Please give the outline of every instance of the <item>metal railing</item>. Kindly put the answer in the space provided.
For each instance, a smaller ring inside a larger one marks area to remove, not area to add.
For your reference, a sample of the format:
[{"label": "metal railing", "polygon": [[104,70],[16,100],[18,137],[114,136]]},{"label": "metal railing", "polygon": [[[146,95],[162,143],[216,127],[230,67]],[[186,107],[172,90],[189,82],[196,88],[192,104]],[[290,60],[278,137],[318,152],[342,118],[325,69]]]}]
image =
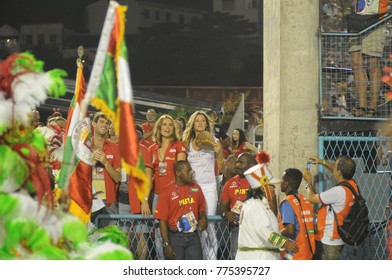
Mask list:
[{"label": "metal railing", "polygon": [[[367,201],[370,217],[370,235],[361,246],[354,247],[346,245],[342,255],[342,259],[355,259],[378,260],[392,259],[392,225],[391,218],[392,196],[392,151],[389,150],[392,139],[378,134],[347,132],[333,133],[321,132],[319,136],[319,158],[331,161],[336,160],[339,156],[346,155],[356,160],[357,168],[354,178],[360,187],[361,193]],[[110,223],[115,224],[128,235],[130,249],[135,255],[136,259],[157,260],[155,241],[155,224],[152,216],[146,218],[139,215],[111,215],[99,215],[95,221],[95,226],[100,227]],[[218,216],[208,216],[209,224],[214,224],[218,245],[217,260],[230,260],[230,238],[228,221]],[[319,165],[314,181],[319,192],[324,191],[336,185],[333,175],[321,165]],[[145,244],[143,248],[139,248],[141,243]],[[144,228],[143,236],[139,233]]]},{"label": "metal railing", "polygon": [[[362,245],[355,247],[346,245],[343,254],[343,259],[359,259],[382,260],[391,258],[390,251],[391,234],[388,230],[388,226],[391,222],[392,192],[391,180],[392,164],[392,154],[389,149],[392,138],[384,137],[380,135],[376,135],[361,133],[330,133],[322,132],[319,136],[319,158],[331,161],[335,161],[340,156],[346,155],[354,159],[357,165],[356,172],[354,178],[358,184],[362,195],[366,200],[369,208],[370,222],[370,235]],[[314,181],[318,183],[317,189],[321,192],[333,187],[336,183],[332,174],[321,165],[318,165],[318,173]]]},{"label": "metal railing", "polygon": [[[159,226],[152,216],[144,217],[141,215],[107,214],[102,214],[97,216],[94,222],[94,227],[99,228],[109,225],[117,225],[119,229],[123,231],[128,236],[129,248],[134,255],[135,259],[158,260],[156,244],[155,243],[155,228]],[[220,216],[207,216],[209,225],[213,224],[216,234],[216,239],[218,243],[218,251],[216,252],[217,260],[230,260],[230,242],[229,225],[228,221]]]},{"label": "metal railing", "polygon": [[[373,31],[381,30],[385,40],[382,55],[380,62],[381,76],[385,74],[383,71],[383,67],[392,65],[389,56],[392,52],[392,40],[391,23],[392,15],[389,15],[375,24],[358,33],[334,32],[326,32],[320,33],[319,40],[319,51],[320,67],[319,71],[320,89],[320,114],[321,118],[337,119],[348,118],[364,118],[383,119],[389,117],[391,110],[391,104],[385,94],[391,90],[388,85],[380,82],[381,77],[376,81],[381,83],[381,86],[375,95],[378,100],[377,110],[374,116],[359,113],[355,108],[360,107],[357,88],[360,82],[354,80],[353,65],[349,51],[350,47],[350,43],[356,45],[364,39],[370,41],[369,45],[373,43],[369,36]],[[370,63],[369,56],[363,56],[364,62],[364,69],[368,78],[367,81],[362,81],[367,85],[361,85],[367,87],[365,99],[369,105],[375,83],[371,79],[372,71],[376,67],[370,67]]]}]

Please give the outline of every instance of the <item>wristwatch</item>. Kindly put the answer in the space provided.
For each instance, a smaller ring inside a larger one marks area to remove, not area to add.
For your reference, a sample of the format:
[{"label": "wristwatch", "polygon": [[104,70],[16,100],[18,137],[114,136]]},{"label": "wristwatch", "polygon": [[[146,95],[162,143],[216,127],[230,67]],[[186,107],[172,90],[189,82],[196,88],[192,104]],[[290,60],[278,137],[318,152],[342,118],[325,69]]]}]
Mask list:
[{"label": "wristwatch", "polygon": [[163,247],[166,247],[170,244],[168,242],[164,242],[163,245]]}]

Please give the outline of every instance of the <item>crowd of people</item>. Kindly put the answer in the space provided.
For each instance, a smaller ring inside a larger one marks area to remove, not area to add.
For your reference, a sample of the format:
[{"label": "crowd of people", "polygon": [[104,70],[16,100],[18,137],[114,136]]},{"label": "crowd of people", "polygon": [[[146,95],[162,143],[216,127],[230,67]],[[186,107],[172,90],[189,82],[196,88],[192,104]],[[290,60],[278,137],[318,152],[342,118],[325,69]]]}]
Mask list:
[{"label": "crowd of people", "polygon": [[[274,178],[268,168],[269,155],[246,141],[245,132],[237,127],[229,137],[211,112],[197,111],[187,118],[175,119],[165,113],[158,118],[155,110],[149,109],[146,115],[146,122],[135,125],[139,141],[139,151],[143,156],[146,174],[150,181],[150,194],[141,201],[137,197],[134,179],[128,176],[121,167],[118,145],[110,119],[101,112],[91,115],[93,175],[93,204],[91,222],[100,214],[137,214],[154,218],[153,227],[141,222],[121,229],[128,235],[132,230],[136,235],[137,245],[134,253],[138,259],[149,259],[148,238],[153,235],[157,259],[197,259],[218,260],[219,235],[216,221],[209,221],[206,217],[221,215],[224,222],[228,222],[229,234],[229,259],[339,259],[344,244],[337,233],[333,221],[326,210],[327,205],[333,205],[340,219],[347,213],[354,198],[340,186],[316,195],[312,182],[312,177],[309,170],[301,171],[295,168],[287,168],[280,179]],[[355,163],[351,158],[341,157],[333,165],[316,157],[309,157],[309,162],[323,165],[333,173],[337,182],[349,181],[356,186],[352,178],[355,171]],[[35,126],[42,132],[64,119],[56,113],[48,119],[47,126]],[[323,205],[318,212],[317,225],[312,203]],[[303,179],[306,183],[307,196],[298,192]],[[280,191],[286,195],[279,204],[276,184],[280,184]],[[58,139],[51,134],[48,144],[57,147],[62,145],[52,139]],[[33,124],[39,124],[39,115],[34,111]],[[109,220],[98,225],[102,227],[116,223]],[[54,172],[58,172],[58,166],[53,164]]]}]

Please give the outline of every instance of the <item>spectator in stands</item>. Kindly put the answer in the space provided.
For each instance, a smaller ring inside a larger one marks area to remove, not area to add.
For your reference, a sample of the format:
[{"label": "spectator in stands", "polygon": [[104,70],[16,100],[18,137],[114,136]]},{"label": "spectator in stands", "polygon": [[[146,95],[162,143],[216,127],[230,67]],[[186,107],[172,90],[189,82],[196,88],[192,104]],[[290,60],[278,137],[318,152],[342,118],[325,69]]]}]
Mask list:
[{"label": "spectator in stands", "polygon": [[218,191],[218,196],[219,198],[223,187],[228,180],[237,175],[237,171],[236,167],[238,155],[232,154],[230,154],[225,161],[225,169],[222,176],[222,181],[220,182],[220,186],[223,186]]},{"label": "spectator in stands", "polygon": [[[235,259],[236,251],[237,253],[238,237],[239,228],[238,225],[239,215],[244,201],[245,201],[247,192],[250,187],[250,185],[244,175],[244,172],[256,164],[254,156],[249,153],[243,153],[237,157],[239,158],[237,159],[235,172],[239,175],[236,175],[227,181],[223,188],[220,199],[220,206],[219,213],[231,223],[229,224],[230,230],[230,251],[231,259]],[[235,154],[233,157],[235,158]]]},{"label": "spectator in stands", "polygon": [[183,132],[183,128],[184,128],[181,121],[177,119],[175,119],[174,122],[175,128],[176,126],[176,131],[178,135],[179,139],[183,138],[182,137]]},{"label": "spectator in stands", "polygon": [[256,154],[259,152],[257,147],[248,142],[246,138],[245,133],[242,129],[238,128],[233,129],[231,144],[232,142],[231,150],[233,154],[237,154],[238,155],[245,152],[250,152],[254,154]]},{"label": "spectator in stands", "polygon": [[[122,168],[121,170],[121,176],[122,178],[121,183],[118,189],[118,200],[119,214],[142,214],[143,216],[147,216],[151,215],[151,212],[149,204],[149,196],[147,195],[141,203],[139,200],[135,186],[135,182],[134,178],[128,176]],[[147,241],[149,230],[146,223],[142,220],[140,224],[135,221],[134,224],[134,231],[136,235],[137,246],[136,253],[138,259],[146,259],[148,255]],[[140,142],[143,136],[143,130],[140,125],[136,125],[136,132],[138,136],[139,142],[139,151],[142,155],[144,162],[146,175],[149,180],[149,189],[151,188],[152,176],[152,168],[151,155],[146,146],[140,144]],[[129,233],[130,228],[124,227],[127,234]]]},{"label": "spectator in stands", "polygon": [[[258,137],[262,137],[262,135],[255,135],[255,128],[259,125],[263,124],[263,113],[260,107],[256,105],[254,105],[249,109],[248,116],[247,139],[254,144],[254,142]],[[258,139],[257,141],[262,141],[262,139]]]},{"label": "spectator in stands", "polygon": [[218,114],[214,110],[210,110],[206,112],[208,116],[209,116],[213,123],[214,127],[214,136],[218,139],[219,139],[222,145],[225,158],[230,154],[230,150],[231,140],[225,129],[220,125],[219,120]]},{"label": "spectator in stands", "polygon": [[181,122],[182,130],[184,130],[186,126],[187,120],[185,116],[180,116],[175,119]]},{"label": "spectator in stands", "polygon": [[[383,55],[383,51],[387,32],[385,23],[378,26],[366,33],[351,38],[349,42],[349,52],[351,55],[354,77],[359,100],[359,107],[353,108],[352,112],[354,116],[361,117],[372,117],[376,116],[378,103],[378,98],[380,94],[382,73],[381,70],[381,59]],[[355,1],[355,5],[353,17],[348,14],[347,23],[348,32],[360,32],[352,23],[351,18],[355,18],[355,22],[361,21],[370,23],[369,16],[373,15],[377,20],[381,20],[386,15],[388,8],[388,0],[381,0],[374,4],[369,5],[364,1]],[[370,102],[367,101],[368,83],[370,83]],[[364,29],[377,22],[374,22],[369,24],[365,25],[360,29]]]},{"label": "spectator in stands", "polygon": [[289,168],[284,171],[281,186],[281,191],[285,193],[286,195],[280,205],[278,219],[282,235],[296,242],[299,248],[299,252],[293,254],[293,252],[284,252],[284,259],[295,260],[311,260],[315,251],[314,226],[314,219],[313,221],[314,214],[313,207],[306,197],[298,192],[302,179],[302,174],[300,170],[293,168]]},{"label": "spectator in stands", "polygon": [[[154,128],[153,135],[155,143],[148,148],[151,155],[152,161],[154,184],[153,212],[155,210],[159,195],[174,179],[174,164],[179,160],[186,160],[186,150],[182,142],[178,138],[175,127],[173,118],[168,115],[162,115],[158,120]],[[158,251],[158,258],[163,260],[162,244],[161,246],[162,241],[158,225],[156,225],[155,240],[156,247]]]},{"label": "spectator in stands", "polygon": [[[184,145],[187,150],[188,154],[187,158],[192,168],[195,172],[195,182],[201,186],[207,205],[207,215],[216,215],[217,201],[218,201],[216,173],[215,168],[215,164],[217,164],[219,172],[224,173],[224,157],[221,143],[218,139],[214,139],[215,143],[211,150],[198,147],[196,144],[196,137],[202,132],[206,131],[213,134],[213,123],[206,113],[203,111],[195,111],[190,117],[183,135],[183,139]],[[204,258],[206,259],[213,260],[217,258],[217,253],[218,247],[214,223],[210,223],[207,231],[202,233],[201,240],[203,247]]]},{"label": "spectator in stands", "polygon": [[[49,166],[54,179],[55,186],[57,186],[56,176],[61,168],[61,164],[63,160],[64,148],[63,144],[66,125],[66,121],[59,112],[55,112],[50,116],[48,118],[46,126],[39,126],[35,129],[42,134],[46,140],[47,149],[49,158]],[[33,113],[33,117],[37,118],[37,113]],[[38,117],[39,119],[39,112]]]},{"label": "spectator in stands", "polygon": [[[110,121],[107,116],[101,112],[97,112],[94,117],[92,124],[94,131],[92,139],[92,161],[94,165],[93,168],[93,178],[92,185],[98,196],[102,199],[105,204],[105,210],[101,210],[113,214],[118,214],[117,197],[117,186],[121,179],[121,163],[118,145],[107,138]],[[98,212],[92,214],[92,221],[94,221],[94,217],[101,212]]]},{"label": "spectator in stands", "polygon": [[110,122],[108,132],[108,136],[107,136],[112,142],[117,143],[118,143],[118,138],[115,132],[115,130],[113,122]]},{"label": "spectator in stands", "polygon": [[199,185],[193,182],[193,171],[189,163],[183,160],[178,160],[174,166],[175,179],[160,193],[157,206],[153,216],[159,220],[161,234],[162,234],[165,259],[188,260],[199,260],[203,259],[202,249],[200,239],[197,228],[203,233],[207,227],[206,205],[203,193]]},{"label": "spectator in stands", "polygon": [[146,115],[146,119],[147,121],[141,124],[142,127],[144,132],[143,139],[141,143],[147,147],[149,147],[154,143],[153,134],[153,130],[155,126],[156,120],[156,113],[154,109],[148,109]]}]

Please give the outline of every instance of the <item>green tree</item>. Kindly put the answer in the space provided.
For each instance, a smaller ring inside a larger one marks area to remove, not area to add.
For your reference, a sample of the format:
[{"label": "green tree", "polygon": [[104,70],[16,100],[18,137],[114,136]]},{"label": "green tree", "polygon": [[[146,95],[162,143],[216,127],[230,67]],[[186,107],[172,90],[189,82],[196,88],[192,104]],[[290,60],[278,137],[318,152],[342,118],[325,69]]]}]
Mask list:
[{"label": "green tree", "polygon": [[131,43],[130,54],[134,84],[163,85],[192,85],[251,86],[260,86],[262,82],[262,53],[261,39],[257,36],[255,24],[249,22],[240,16],[236,16],[225,13],[216,12],[199,19],[194,19],[189,25],[185,26],[173,23],[156,24],[150,28],[141,30],[139,37]]}]

